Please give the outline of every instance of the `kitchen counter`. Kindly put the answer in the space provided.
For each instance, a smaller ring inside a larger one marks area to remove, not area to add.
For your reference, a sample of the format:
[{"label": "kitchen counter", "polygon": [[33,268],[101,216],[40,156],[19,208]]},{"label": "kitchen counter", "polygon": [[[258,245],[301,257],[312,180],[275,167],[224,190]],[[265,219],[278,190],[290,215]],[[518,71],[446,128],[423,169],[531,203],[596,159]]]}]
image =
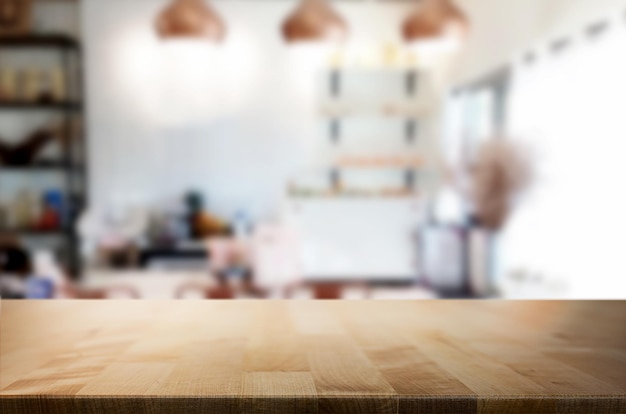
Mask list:
[{"label": "kitchen counter", "polygon": [[626,413],[626,302],[440,302],[422,301],[388,302],[219,301],[1,301],[0,374],[0,412],[5,413],[227,413],[569,413]]}]

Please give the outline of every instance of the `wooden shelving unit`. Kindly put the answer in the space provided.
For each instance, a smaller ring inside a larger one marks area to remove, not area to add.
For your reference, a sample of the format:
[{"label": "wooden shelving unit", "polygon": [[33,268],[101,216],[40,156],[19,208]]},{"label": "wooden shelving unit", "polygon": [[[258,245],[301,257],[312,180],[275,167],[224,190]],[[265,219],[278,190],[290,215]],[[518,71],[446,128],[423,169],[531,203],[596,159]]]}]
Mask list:
[{"label": "wooden shelving unit", "polygon": [[[328,136],[332,144],[337,147],[341,145],[343,134],[343,123],[359,117],[393,119],[404,123],[404,136],[407,152],[411,152],[420,138],[421,130],[420,125],[427,114],[427,110],[416,101],[423,83],[420,72],[414,69],[388,68],[360,68],[356,69],[333,69],[328,72],[328,96],[330,100],[325,101],[326,113],[322,110],[322,114],[328,121]],[[367,74],[368,76],[377,73],[397,77],[398,84],[403,88],[405,102],[401,103],[380,101],[377,106],[381,109],[370,109],[358,108],[350,110],[342,110],[342,99],[345,99],[346,92],[343,84],[345,78],[353,74],[360,75]],[[341,184],[343,172],[347,169],[368,169],[381,169],[379,165],[372,165],[368,166],[366,162],[361,163],[357,162],[345,163],[339,162],[329,171],[329,178],[333,187]],[[402,171],[406,191],[414,191],[417,180],[418,170],[422,168],[421,164],[409,163],[405,165],[385,165],[383,169],[396,169]],[[327,109],[333,106],[339,108],[336,113]],[[402,110],[398,108],[411,108]]]}]

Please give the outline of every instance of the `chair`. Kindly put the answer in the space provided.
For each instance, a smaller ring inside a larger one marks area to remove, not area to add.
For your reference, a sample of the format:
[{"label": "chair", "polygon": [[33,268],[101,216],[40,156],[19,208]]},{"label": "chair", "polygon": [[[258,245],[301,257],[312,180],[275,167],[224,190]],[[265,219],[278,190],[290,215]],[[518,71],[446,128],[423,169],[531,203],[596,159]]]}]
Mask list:
[{"label": "chair", "polygon": [[199,293],[206,299],[228,300],[235,299],[235,293],[234,289],[226,284],[221,283],[216,286],[212,286],[208,284],[194,282],[191,282],[180,285],[176,290],[175,296],[178,300],[184,298],[186,293],[190,291],[194,291]]}]

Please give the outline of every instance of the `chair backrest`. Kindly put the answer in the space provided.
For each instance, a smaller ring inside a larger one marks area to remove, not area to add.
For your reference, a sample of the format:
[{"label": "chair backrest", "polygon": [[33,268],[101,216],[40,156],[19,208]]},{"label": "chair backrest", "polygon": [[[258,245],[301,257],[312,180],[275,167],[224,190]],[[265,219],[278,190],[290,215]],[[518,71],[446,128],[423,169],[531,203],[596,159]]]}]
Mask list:
[{"label": "chair backrest", "polygon": [[336,283],[325,283],[321,284],[316,284],[312,285],[313,293],[314,298],[320,300],[338,300],[342,298],[342,292],[343,288],[342,284]]},{"label": "chair backrest", "polygon": [[216,286],[218,287],[213,287],[206,289],[205,294],[205,299],[212,299],[225,300],[234,299],[235,295],[234,291],[231,287],[227,286]]},{"label": "chair backrest", "polygon": [[258,226],[254,233],[253,242],[253,256],[252,264],[255,281],[258,285],[266,287],[284,286],[301,279],[301,269],[300,260],[298,249],[298,239],[295,231],[287,226],[264,224]]}]

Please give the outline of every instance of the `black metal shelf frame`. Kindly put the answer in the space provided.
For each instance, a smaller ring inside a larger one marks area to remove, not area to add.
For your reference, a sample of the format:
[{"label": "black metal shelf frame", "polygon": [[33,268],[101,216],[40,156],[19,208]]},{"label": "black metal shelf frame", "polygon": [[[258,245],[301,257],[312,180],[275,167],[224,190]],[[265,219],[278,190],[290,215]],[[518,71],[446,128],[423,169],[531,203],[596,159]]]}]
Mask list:
[{"label": "black metal shelf frame", "polygon": [[[57,111],[62,113],[64,121],[64,135],[72,138],[62,141],[63,156],[61,160],[24,166],[0,166],[3,171],[12,172],[43,172],[54,171],[65,175],[66,197],[70,212],[69,225],[61,229],[43,230],[26,228],[8,229],[0,229],[0,234],[13,234],[23,236],[62,236],[67,239],[69,256],[68,269],[72,277],[78,277],[82,269],[79,238],[75,229],[75,224],[81,211],[87,206],[87,139],[83,128],[72,132],[71,123],[75,116],[84,116],[85,107],[84,102],[85,93],[83,79],[83,67],[81,46],[79,41],[65,35],[55,34],[4,37],[0,38],[0,50],[21,50],[25,49],[48,50],[60,53],[61,63],[70,87],[70,93],[79,99],[62,102],[0,102],[0,111]],[[80,153],[80,161],[77,157],[76,151]]]}]

